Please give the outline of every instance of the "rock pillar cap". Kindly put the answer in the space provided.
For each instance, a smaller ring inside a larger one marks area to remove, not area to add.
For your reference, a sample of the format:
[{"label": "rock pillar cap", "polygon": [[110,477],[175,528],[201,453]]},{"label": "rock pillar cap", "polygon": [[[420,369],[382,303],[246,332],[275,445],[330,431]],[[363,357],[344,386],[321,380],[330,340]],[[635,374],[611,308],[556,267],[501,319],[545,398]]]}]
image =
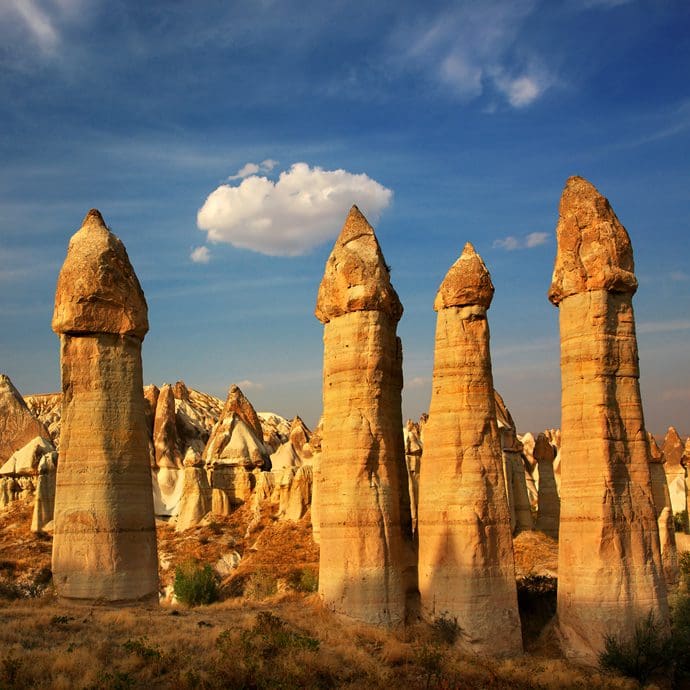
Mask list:
[{"label": "rock pillar cap", "polygon": [[148,330],[147,303],[122,241],[108,230],[99,211],[93,208],[87,214],[80,229],[70,240],[66,257],[58,277],[52,327],[57,334],[77,334],[104,333],[135,336],[142,341]]},{"label": "rock pillar cap", "polygon": [[327,261],[323,278],[319,288],[315,313],[316,317],[324,324],[339,316],[356,311],[380,311],[386,313],[395,322],[399,321],[403,311],[399,298],[390,281],[390,274],[373,229],[359,209],[353,205],[332,251]]},{"label": "rock pillar cap", "polygon": [[450,307],[460,307],[476,305],[488,309],[493,298],[494,290],[490,275],[481,257],[476,252],[472,244],[467,242],[461,255],[449,270],[439,288],[433,305],[436,311]]},{"label": "rock pillar cap", "polygon": [[591,183],[580,177],[575,176],[568,179],[561,197],[557,230],[557,253],[551,286],[548,295],[551,302],[556,305],[568,296],[595,290],[606,290],[610,292],[634,294],[638,284],[634,272],[633,252],[629,236],[608,202]]}]

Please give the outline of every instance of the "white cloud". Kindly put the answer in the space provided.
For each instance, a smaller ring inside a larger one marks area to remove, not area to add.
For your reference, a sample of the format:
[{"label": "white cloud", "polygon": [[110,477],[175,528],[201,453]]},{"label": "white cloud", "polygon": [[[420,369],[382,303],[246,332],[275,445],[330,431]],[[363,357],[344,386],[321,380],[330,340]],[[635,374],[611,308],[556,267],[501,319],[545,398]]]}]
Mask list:
[{"label": "white cloud", "polygon": [[276,182],[254,174],[248,176],[237,186],[222,184],[210,194],[197,215],[197,227],[207,233],[208,242],[228,244],[273,256],[294,256],[301,255],[337,235],[350,207],[355,203],[371,222],[376,222],[379,215],[391,202],[393,192],[365,174],[354,174],[344,170],[326,170],[300,162],[283,171]]},{"label": "white cloud", "polygon": [[672,281],[677,282],[685,282],[690,280],[690,276],[688,273],[678,270],[680,271],[674,271],[670,272],[669,276]]},{"label": "white cloud", "polygon": [[209,263],[211,256],[210,250],[205,246],[199,246],[194,249],[190,254],[190,258],[192,262],[196,263],[205,264]]},{"label": "white cloud", "polygon": [[412,378],[405,384],[407,388],[421,388],[425,387],[431,383],[431,378],[422,376],[417,376]]},{"label": "white cloud", "polygon": [[503,78],[495,82],[498,89],[504,94],[511,106],[515,108],[523,108],[535,101],[541,94],[543,90],[534,77],[522,76],[514,79],[509,79]]},{"label": "white cloud", "polygon": [[492,247],[508,251],[512,251],[522,249],[529,249],[546,244],[549,240],[550,234],[545,232],[532,232],[521,239],[514,236],[509,236],[494,240]]},{"label": "white cloud", "polygon": [[272,159],[267,159],[258,164],[250,162],[245,164],[237,173],[228,177],[227,180],[232,180],[243,179],[249,176],[254,175],[260,172],[270,172],[276,166],[278,162]]}]

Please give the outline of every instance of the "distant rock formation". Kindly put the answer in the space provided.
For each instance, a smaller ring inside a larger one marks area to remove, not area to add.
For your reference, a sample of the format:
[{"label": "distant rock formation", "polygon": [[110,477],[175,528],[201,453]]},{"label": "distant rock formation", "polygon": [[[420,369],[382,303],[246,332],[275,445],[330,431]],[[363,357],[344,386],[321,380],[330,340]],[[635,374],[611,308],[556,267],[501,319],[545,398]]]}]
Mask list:
[{"label": "distant rock formation", "polygon": [[523,454],[523,447],[518,437],[515,424],[502,398],[497,391],[494,391],[495,408],[502,452],[505,487],[510,512],[511,528],[514,535],[522,531],[533,529],[533,519],[526,479],[527,470]]},{"label": "distant rock formation", "polygon": [[5,374],[0,374],[0,467],[15,453],[22,448],[35,437],[41,437],[45,439],[50,439],[50,435],[47,429],[30,410],[19,392]]},{"label": "distant rock formation", "polygon": [[681,514],[687,524],[687,499],[686,468],[684,462],[684,445],[675,428],[671,426],[668,430],[662,446],[663,461],[670,497],[672,514]]},{"label": "distant rock formation", "polygon": [[540,433],[536,440],[533,451],[538,469],[538,492],[536,529],[557,540],[559,532],[560,510],[560,500],[557,490],[554,472],[554,461],[556,457],[556,449],[544,433]]},{"label": "distant rock formation", "polygon": [[31,531],[35,533],[41,533],[48,530],[52,524],[54,516],[56,484],[57,452],[50,452],[42,456],[37,468],[37,474],[34,507],[32,518]]},{"label": "distant rock formation", "polygon": [[419,494],[419,477],[421,466],[421,459],[423,452],[423,447],[419,425],[408,419],[404,431],[405,456],[408,476],[408,488],[410,496],[411,514],[413,531],[416,533],[417,529],[417,514]]},{"label": "distant rock formation", "polygon": [[213,429],[203,453],[203,457],[211,478],[210,482],[212,489],[212,512],[221,515],[229,515],[235,508],[249,500],[252,491],[256,483],[255,470],[270,469],[270,452],[263,443],[263,432],[259,418],[251,404],[237,386],[233,384],[229,391],[227,400],[221,416]]},{"label": "distant rock formation", "polygon": [[98,210],[89,211],[80,230],[72,237],[57,283],[52,329],[60,335],[63,403],[60,455],[56,487],[52,577],[58,594],[63,599],[86,602],[158,601],[157,554],[142,378],[141,343],[148,329],[147,308],[144,296],[122,242],[108,231]]},{"label": "distant rock formation", "polygon": [[675,535],[674,518],[672,511],[668,484],[663,465],[663,456],[652,434],[648,433],[650,448],[650,473],[652,492],[659,533],[662,562],[667,585],[672,585],[677,582],[679,574],[677,550]]},{"label": "distant rock formation", "polygon": [[637,289],[630,238],[605,198],[590,183],[579,177],[570,177],[561,197],[557,236],[558,248],[549,298],[559,309],[561,341],[562,433],[561,507],[557,617],[564,653],[595,664],[606,634],[632,634],[635,624],[652,610],[666,626],[669,619],[655,507],[653,502],[649,461],[650,454],[640,397],[638,357],[631,297]]},{"label": "distant rock formation", "polygon": [[402,348],[395,329],[403,311],[373,230],[356,206],[352,207],[329,258],[319,290],[315,314],[324,325],[323,436],[318,490],[320,529],[320,560],[319,591],[326,605],[338,612],[371,623],[391,625],[405,620],[409,605],[416,606],[416,568],[402,430],[401,403],[402,375]]},{"label": "distant rock formation", "polygon": [[184,457],[183,484],[175,526],[176,531],[181,532],[197,525],[207,514],[211,509],[212,492],[202,458],[190,447]]},{"label": "distant rock formation", "polygon": [[419,486],[418,528],[419,542],[419,585],[423,610],[432,618],[444,615],[456,618],[461,632],[459,643],[477,653],[503,656],[522,654],[521,624],[518,611],[514,561],[509,509],[504,484],[500,438],[497,425],[486,313],[492,300],[494,288],[484,262],[468,242],[460,257],[448,272],[439,289],[434,305],[437,317],[432,394],[425,434],[424,456]]}]

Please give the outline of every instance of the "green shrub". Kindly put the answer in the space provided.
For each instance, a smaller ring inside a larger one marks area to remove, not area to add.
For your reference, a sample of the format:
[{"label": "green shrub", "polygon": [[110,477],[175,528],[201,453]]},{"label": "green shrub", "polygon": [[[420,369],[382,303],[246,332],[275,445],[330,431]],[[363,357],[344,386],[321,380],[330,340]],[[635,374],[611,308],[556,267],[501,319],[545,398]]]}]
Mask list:
[{"label": "green shrub", "polygon": [[162,657],[162,654],[159,648],[150,646],[149,647],[147,637],[141,637],[140,639],[136,640],[129,639],[122,644],[123,648],[130,653],[135,654],[145,660],[152,661],[160,661]]},{"label": "green shrub", "polygon": [[288,579],[289,585],[296,591],[301,592],[312,593],[318,591],[318,573],[316,570],[309,568],[303,568],[305,569],[296,570],[291,573]]},{"label": "green shrub", "polygon": [[674,521],[674,529],[676,533],[683,533],[687,532],[688,526],[688,514],[687,510],[675,513],[673,517]]},{"label": "green shrub", "polygon": [[636,679],[643,686],[651,674],[662,669],[671,667],[674,655],[674,646],[672,638],[664,633],[662,624],[651,610],[648,615],[637,623],[632,634],[628,635],[623,633],[606,635],[604,651],[599,655],[599,664],[603,670],[616,671],[628,677]]},{"label": "green shrub", "polygon": [[208,564],[202,565],[195,561],[187,561],[176,568],[173,587],[175,595],[179,601],[189,606],[206,605],[218,600],[219,596],[217,576]]}]

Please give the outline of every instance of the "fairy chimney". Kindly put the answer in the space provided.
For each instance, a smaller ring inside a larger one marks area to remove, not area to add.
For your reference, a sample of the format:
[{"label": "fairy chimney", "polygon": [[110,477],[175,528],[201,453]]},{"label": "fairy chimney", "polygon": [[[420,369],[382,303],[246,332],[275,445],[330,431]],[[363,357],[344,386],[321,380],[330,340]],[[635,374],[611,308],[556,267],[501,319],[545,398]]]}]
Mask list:
[{"label": "fairy chimney", "polygon": [[327,263],[319,290],[315,313],[324,326],[323,405],[322,451],[316,492],[320,522],[320,562],[319,591],[326,605],[338,612],[366,622],[390,625],[405,620],[409,605],[415,607],[416,569],[402,431],[401,397],[402,381],[402,347],[395,331],[403,310],[372,227],[356,206],[352,207]]},{"label": "fairy chimney", "polygon": [[489,329],[486,314],[493,296],[494,288],[484,262],[468,242],[460,257],[450,269],[440,287],[434,305],[437,319],[432,390],[419,486],[418,526],[419,544],[419,585],[423,611],[432,619],[445,614],[456,618],[462,633],[458,642],[472,652],[509,656],[522,653],[521,625],[518,610],[510,514],[504,484],[500,435],[497,424],[489,344]]},{"label": "fairy chimney", "polygon": [[637,286],[630,238],[606,199],[589,182],[579,177],[569,178],[561,197],[557,235],[557,255],[548,299],[559,308],[562,384],[561,503],[557,616],[563,649],[568,656],[594,663],[608,633],[632,634],[636,623],[651,611],[668,626],[668,611],[656,515],[653,502],[649,463],[650,454],[640,395],[638,357],[632,298]]},{"label": "fairy chimney", "polygon": [[148,329],[147,304],[122,242],[108,230],[98,210],[89,211],[80,230],[70,240],[67,255],[58,278],[52,328],[60,336],[63,403],[59,464],[57,469],[52,571],[57,594],[63,599],[88,603],[95,601],[111,602],[158,601],[157,554],[142,377],[141,344]]}]

